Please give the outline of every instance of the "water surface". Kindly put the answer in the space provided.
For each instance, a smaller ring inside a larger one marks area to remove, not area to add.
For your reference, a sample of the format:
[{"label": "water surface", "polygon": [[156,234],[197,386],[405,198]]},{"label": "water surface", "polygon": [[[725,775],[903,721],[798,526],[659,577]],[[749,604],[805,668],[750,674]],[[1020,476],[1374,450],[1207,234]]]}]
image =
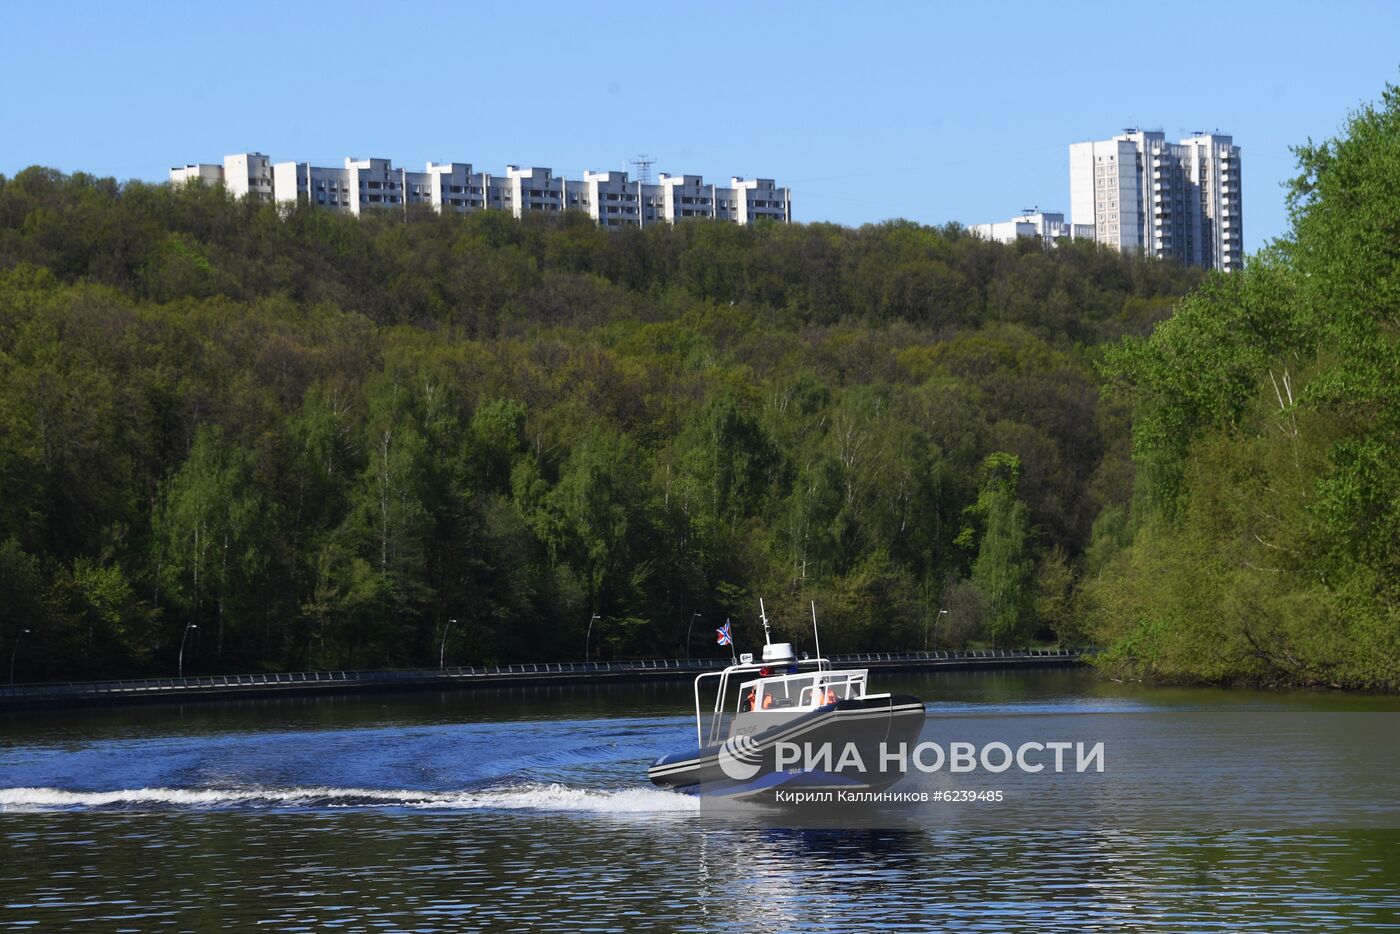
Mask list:
[{"label": "water surface", "polygon": [[[1394,831],[1134,830],[1124,828],[979,830],[924,828],[805,830],[708,816],[691,799],[651,788],[644,775],[651,760],[694,742],[688,685],[660,684],[261,700],[102,710],[38,711],[0,715],[0,928],[178,929],[213,926],[414,930],[510,929],[755,931],[889,929],[1330,931],[1400,929],[1400,834]],[[923,696],[935,714],[995,714],[1400,709],[1396,699],[1334,694],[1161,690],[1096,681],[1084,672],[966,673],[879,678],[879,686]]]}]

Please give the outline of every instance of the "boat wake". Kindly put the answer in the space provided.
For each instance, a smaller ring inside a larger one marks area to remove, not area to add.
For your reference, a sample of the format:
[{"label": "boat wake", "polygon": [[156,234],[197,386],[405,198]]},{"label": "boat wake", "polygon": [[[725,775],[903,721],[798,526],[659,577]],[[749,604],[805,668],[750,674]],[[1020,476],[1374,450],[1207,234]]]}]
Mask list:
[{"label": "boat wake", "polygon": [[318,787],[272,788],[265,787],[185,789],[173,788],[145,788],[108,791],[70,791],[52,788],[0,788],[0,812],[27,812],[117,810],[121,811],[321,809],[495,810],[611,814],[654,814],[695,810],[699,803],[693,798],[678,793],[649,788],[598,790],[563,785],[534,783],[471,791],[415,791]]}]

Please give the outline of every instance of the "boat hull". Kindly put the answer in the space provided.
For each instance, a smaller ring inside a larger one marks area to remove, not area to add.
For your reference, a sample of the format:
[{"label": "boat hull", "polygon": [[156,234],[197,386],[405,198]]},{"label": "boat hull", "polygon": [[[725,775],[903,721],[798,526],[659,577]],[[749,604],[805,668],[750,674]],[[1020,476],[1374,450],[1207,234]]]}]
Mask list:
[{"label": "boat hull", "polygon": [[763,727],[759,716],[747,714],[748,722],[737,723],[726,743],[660,758],[649,770],[649,778],[658,786],[700,796],[750,800],[780,799],[779,791],[880,791],[904,777],[900,771],[882,768],[882,752],[916,742],[926,719],[922,701],[905,694],[844,700]]}]

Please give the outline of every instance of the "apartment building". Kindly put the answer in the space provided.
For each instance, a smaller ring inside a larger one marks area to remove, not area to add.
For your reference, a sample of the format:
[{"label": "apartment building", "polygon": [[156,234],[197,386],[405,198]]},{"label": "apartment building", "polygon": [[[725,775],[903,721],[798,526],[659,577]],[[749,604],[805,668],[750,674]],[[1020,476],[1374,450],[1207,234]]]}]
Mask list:
[{"label": "apartment building", "polygon": [[171,184],[176,186],[192,183],[198,183],[210,185],[222,182],[224,178],[224,167],[219,164],[188,164],[184,166],[172,167],[169,174]]},{"label": "apartment building", "polygon": [[1108,140],[1075,143],[1070,146],[1071,216],[1073,224],[1092,227],[1096,241],[1126,251],[1138,251],[1151,256],[1174,258],[1187,265],[1231,271],[1241,268],[1243,262],[1240,150],[1228,135],[1201,133],[1175,143],[1168,143],[1163,132],[1131,129]]},{"label": "apartment building", "polygon": [[1090,225],[1078,225],[1067,223],[1064,214],[1048,212],[1033,212],[1022,214],[1007,221],[973,225],[969,229],[972,234],[986,240],[1010,244],[1021,238],[1037,238],[1051,245],[1059,241],[1069,239],[1094,239],[1094,228]]},{"label": "apartment building", "polygon": [[531,212],[583,211],[604,227],[637,226],[695,218],[710,218],[748,224],[763,220],[785,223],[791,222],[791,192],[771,179],[731,178],[728,186],[707,185],[701,176],[661,174],[657,183],[630,180],[626,171],[585,172],[582,180],[556,176],[550,168],[507,166],[504,175],[477,172],[467,163],[428,163],[423,173],[393,167],[391,160],[346,158],[343,167],[323,167],[297,162],[273,163],[259,152],[226,156],[223,165],[191,164],[170,169],[171,184],[225,184],[232,193],[281,202],[301,201],[329,210],[358,215],[367,210],[423,205],[438,211],[468,212],[485,209],[510,210],[517,218]]},{"label": "apartment building", "polygon": [[175,184],[186,184],[192,182],[211,184],[222,182],[232,194],[238,197],[252,196],[259,200],[273,200],[273,174],[268,157],[260,153],[240,153],[226,156],[222,164],[189,164],[170,169],[170,181]]}]

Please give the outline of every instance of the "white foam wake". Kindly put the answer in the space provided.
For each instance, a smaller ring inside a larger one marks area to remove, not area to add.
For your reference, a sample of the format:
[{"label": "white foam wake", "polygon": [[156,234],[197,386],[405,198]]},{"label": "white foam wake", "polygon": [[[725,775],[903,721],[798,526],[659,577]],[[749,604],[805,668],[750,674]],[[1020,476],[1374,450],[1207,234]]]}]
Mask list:
[{"label": "white foam wake", "polygon": [[45,788],[0,788],[0,812],[108,809],[135,810],[302,808],[386,808],[472,810],[486,809],[585,812],[608,814],[647,814],[694,810],[699,806],[696,799],[673,792],[650,788],[595,790],[555,784],[533,784],[477,791],[444,792],[316,787],[280,788],[255,787],[220,789],[148,788],[90,792]]}]

